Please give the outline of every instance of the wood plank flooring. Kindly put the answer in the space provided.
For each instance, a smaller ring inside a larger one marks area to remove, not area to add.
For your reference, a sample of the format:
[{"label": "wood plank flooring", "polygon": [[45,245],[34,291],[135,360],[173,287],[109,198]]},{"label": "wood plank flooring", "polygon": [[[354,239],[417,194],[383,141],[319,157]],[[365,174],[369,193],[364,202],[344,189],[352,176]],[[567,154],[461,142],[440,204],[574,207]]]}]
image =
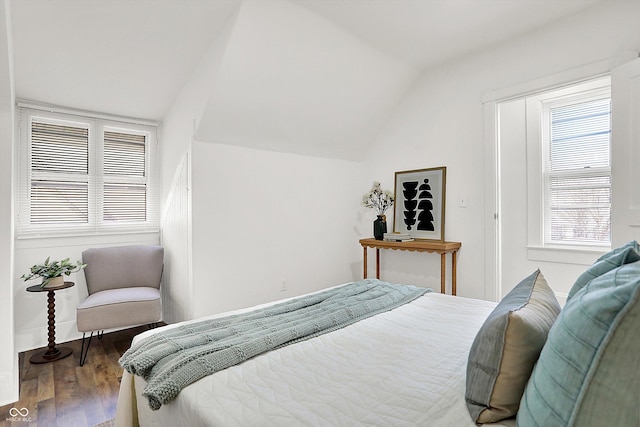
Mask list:
[{"label": "wood plank flooring", "polygon": [[[20,398],[18,402],[0,407],[0,427],[90,427],[114,417],[122,371],[117,359],[129,348],[132,338],[137,334],[146,330],[146,326],[139,327],[105,334],[101,340],[93,337],[85,366],[79,367],[81,340],[55,344],[59,346],[71,347],[74,351],[71,356],[54,362],[42,364],[32,364],[28,361],[32,355],[44,349],[33,350],[19,354],[20,386]],[[12,408],[25,412],[23,408],[28,409],[27,421],[22,421],[22,416],[12,417],[10,413]]]}]

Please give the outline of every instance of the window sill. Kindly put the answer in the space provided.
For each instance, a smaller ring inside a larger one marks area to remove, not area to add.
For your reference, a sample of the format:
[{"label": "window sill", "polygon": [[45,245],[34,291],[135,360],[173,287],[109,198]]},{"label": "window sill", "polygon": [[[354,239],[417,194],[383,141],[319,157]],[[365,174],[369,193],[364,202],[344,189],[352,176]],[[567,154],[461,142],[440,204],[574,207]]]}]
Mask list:
[{"label": "window sill", "polygon": [[160,230],[139,230],[137,231],[127,231],[104,233],[61,233],[54,235],[49,234],[33,235],[24,235],[16,237],[16,249],[23,249],[77,245],[83,245],[89,243],[95,245],[105,245],[120,244],[130,242],[133,244],[140,241],[150,241],[159,242]]},{"label": "window sill", "polygon": [[148,226],[150,227],[132,228],[114,228],[110,230],[92,231],[85,229],[61,229],[54,231],[51,229],[39,231],[28,231],[18,232],[16,239],[18,240],[41,239],[67,237],[89,237],[114,235],[137,234],[159,233],[160,231],[159,227]]},{"label": "window sill", "polygon": [[590,266],[596,259],[610,250],[610,247],[596,247],[588,246],[584,247],[578,246],[545,247],[541,246],[527,246],[527,256],[530,261],[539,261],[583,265]]}]

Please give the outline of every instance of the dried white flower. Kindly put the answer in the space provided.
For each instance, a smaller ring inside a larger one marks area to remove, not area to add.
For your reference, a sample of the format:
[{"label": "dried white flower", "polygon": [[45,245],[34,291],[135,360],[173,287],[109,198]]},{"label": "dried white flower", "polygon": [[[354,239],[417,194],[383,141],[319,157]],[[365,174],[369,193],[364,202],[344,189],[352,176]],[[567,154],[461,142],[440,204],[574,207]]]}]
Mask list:
[{"label": "dried white flower", "polygon": [[374,181],[371,191],[363,195],[362,204],[364,207],[371,208],[376,210],[377,215],[383,215],[386,211],[389,208],[393,205],[394,201],[394,195],[388,190],[382,191],[380,182]]}]

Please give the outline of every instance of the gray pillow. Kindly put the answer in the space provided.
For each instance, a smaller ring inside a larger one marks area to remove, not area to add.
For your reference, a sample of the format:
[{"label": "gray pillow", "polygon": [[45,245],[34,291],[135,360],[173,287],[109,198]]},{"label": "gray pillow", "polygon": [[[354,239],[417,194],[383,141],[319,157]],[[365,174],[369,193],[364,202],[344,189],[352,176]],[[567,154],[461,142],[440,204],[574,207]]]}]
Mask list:
[{"label": "gray pillow", "polygon": [[476,336],[471,348],[467,367],[466,390],[465,396],[468,410],[473,420],[478,423],[490,423],[514,416],[517,412],[521,398],[528,380],[545,342],[549,330],[560,312],[560,306],[554,294],[541,273],[537,270],[521,282],[507,294],[488,317]]},{"label": "gray pillow", "polygon": [[567,302],[581,289],[588,283],[595,278],[600,276],[605,273],[622,265],[638,261],[640,260],[640,247],[637,241],[631,241],[624,245],[614,249],[598,258],[595,263],[580,275],[572,287],[568,295]]},{"label": "gray pillow", "polygon": [[640,329],[640,262],[620,266],[592,280],[568,301],[550,332],[537,364],[526,388],[517,417],[518,427],[541,426],[590,427],[611,426],[640,426],[640,416]]}]

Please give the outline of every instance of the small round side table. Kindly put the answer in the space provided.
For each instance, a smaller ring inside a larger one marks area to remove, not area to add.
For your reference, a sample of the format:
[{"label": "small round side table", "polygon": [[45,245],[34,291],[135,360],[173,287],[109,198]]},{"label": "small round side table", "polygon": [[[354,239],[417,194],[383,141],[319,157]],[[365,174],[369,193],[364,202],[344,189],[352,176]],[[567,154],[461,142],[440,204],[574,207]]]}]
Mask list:
[{"label": "small round side table", "polygon": [[68,347],[61,347],[57,348],[55,344],[55,292],[63,289],[70,288],[76,284],[73,282],[64,282],[64,284],[59,286],[47,288],[43,288],[39,285],[30,286],[26,290],[29,292],[48,292],[48,349],[44,351],[35,354],[30,358],[30,362],[34,364],[42,364],[58,360],[66,357],[72,354],[73,350]]}]

